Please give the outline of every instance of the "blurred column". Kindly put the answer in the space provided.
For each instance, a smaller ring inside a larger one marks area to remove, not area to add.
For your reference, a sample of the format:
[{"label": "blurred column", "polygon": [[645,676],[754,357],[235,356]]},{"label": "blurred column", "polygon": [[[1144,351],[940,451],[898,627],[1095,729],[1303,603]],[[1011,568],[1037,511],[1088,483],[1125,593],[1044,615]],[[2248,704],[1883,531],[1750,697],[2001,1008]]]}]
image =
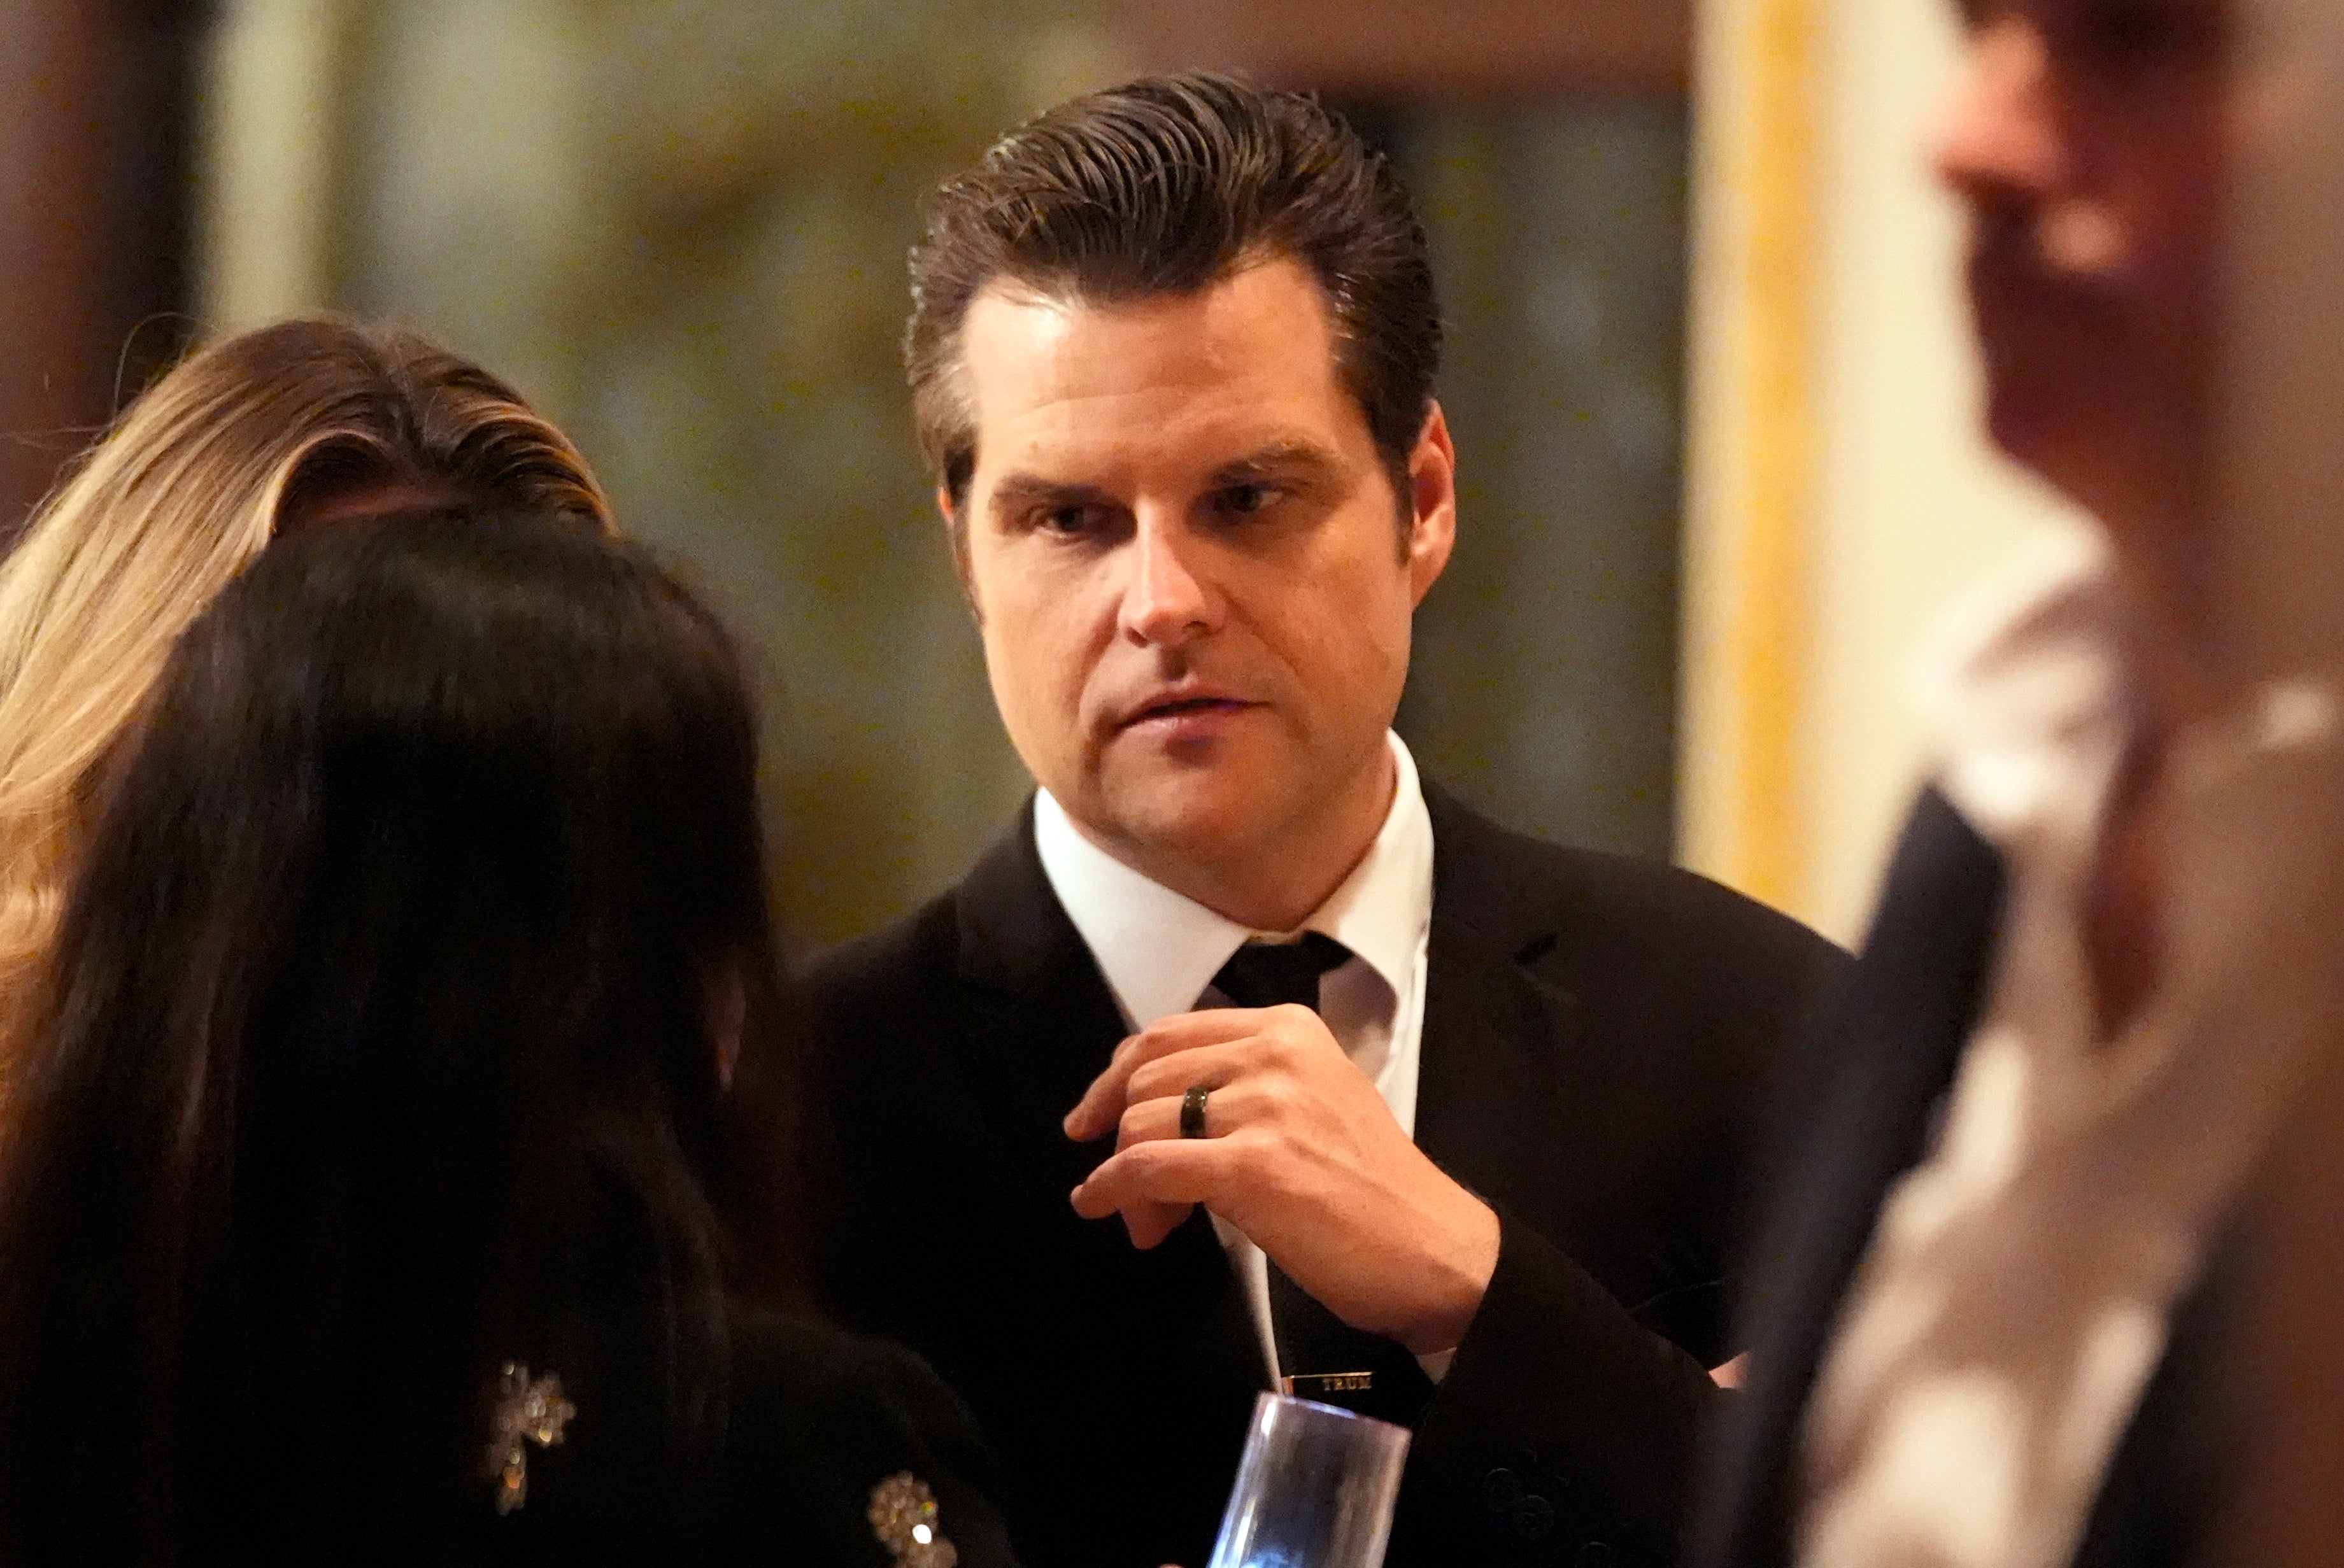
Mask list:
[{"label": "blurred column", "polygon": [[1826,0],[1722,0],[1708,6],[1697,44],[1693,362],[1682,665],[1679,848],[1687,861],[1763,900],[1791,909],[1800,902],[1808,819],[1797,791],[1798,733],[1811,595],[1807,557],[1814,508],[1814,326],[1819,197],[1820,52]]},{"label": "blurred column", "polygon": [[173,357],[186,332],[187,122],[192,45],[206,6],[192,0],[0,0],[0,543],[11,540],[63,463],[159,365]]},{"label": "blurred column", "polygon": [[[2217,630],[2222,675],[2233,685],[2310,674],[2333,690],[2344,678],[2344,445],[2336,432],[2344,393],[2344,13],[2329,0],[2239,0],[2231,121],[2231,223],[2225,251],[2224,329],[2218,375],[2217,492],[2206,549],[2207,624]],[[2293,921],[2310,975],[2294,978],[2289,992],[2327,1003],[2318,1055],[2238,1225],[2222,1298],[2236,1302],[2231,1344],[2203,1382],[2222,1397],[2214,1411],[2192,1413],[2194,1452],[2221,1455],[2232,1486],[2198,1563],[2299,1568],[2335,1562],[2344,1526],[2344,1231],[2335,1221],[2344,1196],[2344,946],[2335,890],[2344,884],[2344,781],[2330,778],[2327,834],[2302,842],[2303,861],[2327,877],[2328,899]],[[2197,1436],[2208,1431],[2231,1442],[2218,1448]]]},{"label": "blurred column", "polygon": [[2344,280],[2344,18],[2328,0],[2239,0],[2230,140],[2229,219],[2226,246],[2217,423],[2220,458],[2205,570],[2208,620],[2223,634],[2224,675],[2235,685],[2344,665],[2344,439],[2339,439],[2339,412],[2344,406],[2344,317],[2336,307]]}]

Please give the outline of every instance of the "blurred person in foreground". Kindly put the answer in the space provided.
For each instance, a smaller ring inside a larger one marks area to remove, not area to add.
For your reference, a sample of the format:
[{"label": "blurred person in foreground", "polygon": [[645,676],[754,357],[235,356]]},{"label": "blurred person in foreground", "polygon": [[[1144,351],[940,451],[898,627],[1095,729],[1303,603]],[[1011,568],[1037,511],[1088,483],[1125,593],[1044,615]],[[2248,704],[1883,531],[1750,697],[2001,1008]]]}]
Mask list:
[{"label": "blurred person in foreground", "polygon": [[1010,136],[934,196],[916,252],[906,359],[923,440],[1004,723],[1041,791],[961,885],[899,927],[825,957],[811,977],[824,1034],[832,1181],[821,1284],[843,1321],[919,1348],[972,1402],[1011,1467],[1008,1503],[1022,1552],[1054,1566],[1204,1559],[1258,1394],[1273,1383],[1415,1428],[1392,1563],[1671,1561],[1696,1421],[1720,1392],[1751,1127],[1782,1044],[1841,956],[1796,923],[1690,874],[1512,835],[1423,780],[1390,727],[1408,668],[1412,613],[1448,562],[1457,526],[1451,439],[1432,393],[1440,330],[1424,238],[1388,165],[1310,99],[1194,75],[1146,80],[1066,103]]},{"label": "blurred person in foreground", "polygon": [[407,330],[302,318],[242,334],[201,349],[163,377],[117,419],[41,506],[0,569],[0,1052],[5,1052],[12,1000],[54,930],[57,897],[78,853],[93,770],[151,686],[175,640],[242,566],[281,531],[422,502],[507,506],[562,514],[597,528],[610,526],[603,491],[571,443],[496,377]]},{"label": "blurred person in foreground", "polygon": [[2096,519],[1953,618],[1922,684],[1935,738],[1931,780],[1900,843],[1845,1008],[1824,1033],[1837,1077],[1799,1131],[1803,1163],[1785,1189],[1750,1325],[1751,1385],[1728,1425],[1698,1538],[1711,1563],[2018,1567],[2192,1561],[2218,1528],[2231,1448],[2222,1389],[2244,1211],[2301,1077],[2336,1018],[2339,611],[2317,609],[2288,660],[2245,657],[2272,632],[2232,607],[2274,596],[2237,590],[2302,567],[2257,549],[2218,504],[2216,328],[2237,74],[2235,20],[2221,0],[1978,0],[1964,7],[1965,71],[1935,145],[1938,171],[1970,212],[1969,287],[1995,440]]},{"label": "blurred person in foreground", "polygon": [[[0,1190],[0,1561],[44,1563],[793,1562],[944,1568],[1009,1562],[968,1419],[931,1372],[904,1352],[734,1309],[726,1281],[741,1253],[788,1251],[798,1218],[767,1169],[727,1158],[736,1063],[773,1087],[789,1056],[762,879],[753,721],[724,630],[640,552],[562,519],[432,510],[339,524],[278,539],[192,626],[91,789],[87,835],[12,1080]],[[762,1093],[751,1116],[763,1146],[788,1142],[787,1104]]]}]

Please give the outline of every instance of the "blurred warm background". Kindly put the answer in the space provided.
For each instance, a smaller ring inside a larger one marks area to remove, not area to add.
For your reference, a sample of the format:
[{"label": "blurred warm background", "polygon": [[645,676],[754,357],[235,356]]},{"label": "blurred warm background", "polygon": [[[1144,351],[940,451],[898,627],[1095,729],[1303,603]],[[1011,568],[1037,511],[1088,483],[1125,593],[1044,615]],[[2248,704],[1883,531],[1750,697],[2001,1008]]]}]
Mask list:
[{"label": "blurred warm background", "polygon": [[761,659],[783,909],[801,940],[823,941],[902,913],[955,877],[1028,788],[999,730],[912,444],[894,352],[917,194],[1015,122],[1068,94],[1157,66],[1209,65],[1320,92],[1395,158],[1430,231],[1452,335],[1440,389],[1461,451],[1464,525],[1456,562],[1426,607],[1401,729],[1431,774],[1500,819],[1532,832],[1697,864],[1851,938],[1915,764],[1899,682],[1904,650],[1936,603],[2050,515],[1970,435],[1970,371],[1953,283],[1957,233],[1922,166],[1927,111],[1952,60],[1953,20],[1944,0],[0,0],[0,535],[13,530],[65,457],[158,367],[194,338],[320,307],[409,319],[502,372],[574,435],[610,483],[629,528],[668,550],[731,613]]}]

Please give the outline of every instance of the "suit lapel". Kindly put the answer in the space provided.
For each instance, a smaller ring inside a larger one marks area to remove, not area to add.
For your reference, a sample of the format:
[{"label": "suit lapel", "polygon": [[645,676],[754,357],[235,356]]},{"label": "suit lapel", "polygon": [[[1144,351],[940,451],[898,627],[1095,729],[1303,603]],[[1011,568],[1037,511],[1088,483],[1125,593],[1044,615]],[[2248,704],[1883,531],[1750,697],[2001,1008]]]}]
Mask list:
[{"label": "suit lapel", "polygon": [[1112,1138],[1078,1145],[1065,1136],[1061,1121],[1106,1062],[1126,1030],[1121,1011],[1087,947],[1051,889],[1035,847],[1030,803],[1014,829],[978,864],[958,891],[959,976],[972,1024],[967,1047],[987,1114],[1005,1135],[1020,1173],[1019,1202],[1033,1208],[1068,1277],[1032,1282],[1038,1291],[1127,1317],[1134,1355],[1152,1358],[1171,1378],[1262,1386],[1265,1377],[1253,1322],[1208,1218],[1201,1210],[1157,1248],[1144,1253],[1132,1247],[1119,1221],[1085,1221],[1073,1214],[1067,1196],[1114,1149]]},{"label": "suit lapel", "polygon": [[1554,940],[1561,914],[1528,894],[1512,870],[1499,834],[1430,784],[1425,792],[1435,834],[1435,877],[1416,1121],[1416,1142],[1459,1181],[1507,1208],[1524,1209],[1548,1186],[1557,1158],[1555,1106],[1567,1089],[1558,1075],[1579,1028],[1575,999],[1537,979],[1524,962]]},{"label": "suit lapel", "polygon": [[1109,1152],[1108,1144],[1076,1145],[1065,1137],[1059,1122],[1106,1061],[1124,1031],[1121,1014],[1096,963],[1051,889],[1036,851],[1030,804],[1016,825],[980,862],[957,892],[959,977],[973,1024],[967,1047],[990,1111],[1029,1174],[1063,1196]]}]

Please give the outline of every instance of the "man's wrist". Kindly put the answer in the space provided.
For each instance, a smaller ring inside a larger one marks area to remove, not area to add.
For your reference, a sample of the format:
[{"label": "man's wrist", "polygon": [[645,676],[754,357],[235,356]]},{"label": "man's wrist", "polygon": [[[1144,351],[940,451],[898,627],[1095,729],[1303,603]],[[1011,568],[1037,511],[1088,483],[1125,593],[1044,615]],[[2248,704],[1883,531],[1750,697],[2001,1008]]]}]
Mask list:
[{"label": "man's wrist", "polygon": [[1461,1343],[1486,1295],[1498,1261],[1502,1227],[1493,1209],[1460,1186],[1456,1219],[1441,1226],[1441,1244],[1434,1250],[1432,1269],[1419,1312],[1394,1338],[1420,1358],[1454,1350]]}]

